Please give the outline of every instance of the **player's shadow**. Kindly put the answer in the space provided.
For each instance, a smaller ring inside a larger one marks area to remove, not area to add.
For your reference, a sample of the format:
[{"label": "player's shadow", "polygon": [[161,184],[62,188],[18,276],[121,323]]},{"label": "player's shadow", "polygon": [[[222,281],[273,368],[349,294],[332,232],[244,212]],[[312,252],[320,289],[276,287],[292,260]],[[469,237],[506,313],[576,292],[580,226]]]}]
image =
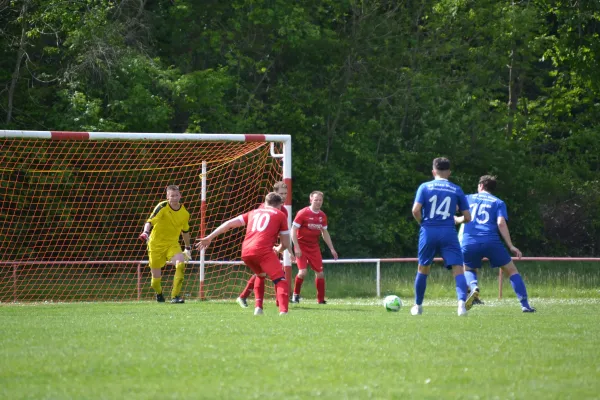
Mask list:
[{"label": "player's shadow", "polygon": [[337,307],[333,308],[329,308],[326,306],[320,306],[319,308],[315,307],[297,306],[291,306],[289,307],[291,311],[296,310],[300,310],[319,311],[323,310],[323,311],[346,312],[368,312],[370,311],[365,309],[359,308],[343,308]]}]

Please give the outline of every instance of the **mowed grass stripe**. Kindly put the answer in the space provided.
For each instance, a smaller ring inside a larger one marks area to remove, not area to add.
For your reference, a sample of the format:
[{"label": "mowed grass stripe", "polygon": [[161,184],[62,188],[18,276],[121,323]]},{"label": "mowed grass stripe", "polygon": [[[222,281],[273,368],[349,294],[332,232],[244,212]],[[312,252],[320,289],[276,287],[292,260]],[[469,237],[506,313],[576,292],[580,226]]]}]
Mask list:
[{"label": "mowed grass stripe", "polygon": [[108,303],[32,304],[0,307],[1,356],[4,361],[0,367],[0,397],[14,399],[101,399],[128,398],[132,399],[231,398],[237,397],[274,399],[343,398],[462,398],[466,399],[509,398],[555,399],[562,398],[593,399],[600,390],[598,379],[598,318],[600,303],[595,299],[564,303],[554,300],[534,299],[538,314],[522,314],[515,298],[475,307],[467,318],[457,318],[455,301],[426,300],[424,316],[414,317],[409,314],[410,299],[404,298],[405,306],[397,313],[386,312],[376,299],[334,299],[326,306],[316,305],[312,299],[291,307],[289,316],[280,317],[273,302],[266,302],[264,317],[253,317],[252,306],[245,310],[232,302],[191,302],[181,305],[147,303]]}]

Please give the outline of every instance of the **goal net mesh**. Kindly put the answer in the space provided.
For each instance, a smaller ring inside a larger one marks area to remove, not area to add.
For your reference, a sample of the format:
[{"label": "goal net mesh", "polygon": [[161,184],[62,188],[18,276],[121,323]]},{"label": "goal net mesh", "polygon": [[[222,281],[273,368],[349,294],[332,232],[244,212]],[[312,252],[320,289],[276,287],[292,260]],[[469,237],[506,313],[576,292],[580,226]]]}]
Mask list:
[{"label": "goal net mesh", "polygon": [[[138,238],[145,222],[156,205],[166,199],[166,185],[175,184],[181,188],[182,202],[190,213],[190,234],[193,241],[201,235],[201,225],[209,232],[224,221],[257,207],[271,188],[282,176],[281,159],[271,157],[269,142],[238,142],[151,140],[58,140],[0,138],[0,301],[104,301],[149,300],[155,295],[151,288],[146,247]],[[192,298],[218,299],[236,297],[251,274],[246,266],[233,264],[206,264],[204,282],[201,290],[198,262],[187,265],[182,295]],[[207,261],[239,261],[244,230],[240,228],[226,233],[213,242],[206,254]],[[168,296],[173,280],[174,266],[163,267],[163,290]],[[203,220],[201,193],[203,160],[207,164],[205,216]],[[199,260],[199,252],[193,251],[193,261]],[[281,144],[274,146],[281,151]]]}]

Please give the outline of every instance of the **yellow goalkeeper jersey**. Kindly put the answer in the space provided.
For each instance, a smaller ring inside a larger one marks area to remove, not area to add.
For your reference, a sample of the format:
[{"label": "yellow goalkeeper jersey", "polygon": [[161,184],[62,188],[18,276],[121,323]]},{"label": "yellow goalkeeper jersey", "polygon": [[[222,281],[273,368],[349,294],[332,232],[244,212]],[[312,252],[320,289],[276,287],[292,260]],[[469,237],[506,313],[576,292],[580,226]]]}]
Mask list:
[{"label": "yellow goalkeeper jersey", "polygon": [[148,244],[153,247],[166,247],[179,243],[179,237],[182,232],[189,232],[189,220],[190,214],[181,203],[179,209],[175,210],[169,205],[168,201],[163,201],[156,206],[147,222],[151,223],[153,227],[150,236]]}]

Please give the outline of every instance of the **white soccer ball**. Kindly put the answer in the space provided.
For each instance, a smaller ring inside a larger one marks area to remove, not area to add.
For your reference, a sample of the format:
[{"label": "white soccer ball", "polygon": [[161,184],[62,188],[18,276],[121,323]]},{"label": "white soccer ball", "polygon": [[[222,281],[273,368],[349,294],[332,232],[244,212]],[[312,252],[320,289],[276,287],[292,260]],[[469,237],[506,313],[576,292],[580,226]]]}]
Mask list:
[{"label": "white soccer ball", "polygon": [[397,312],[401,309],[402,305],[402,301],[401,300],[398,296],[394,295],[389,295],[384,298],[383,303],[384,306],[387,311],[393,312]]}]

